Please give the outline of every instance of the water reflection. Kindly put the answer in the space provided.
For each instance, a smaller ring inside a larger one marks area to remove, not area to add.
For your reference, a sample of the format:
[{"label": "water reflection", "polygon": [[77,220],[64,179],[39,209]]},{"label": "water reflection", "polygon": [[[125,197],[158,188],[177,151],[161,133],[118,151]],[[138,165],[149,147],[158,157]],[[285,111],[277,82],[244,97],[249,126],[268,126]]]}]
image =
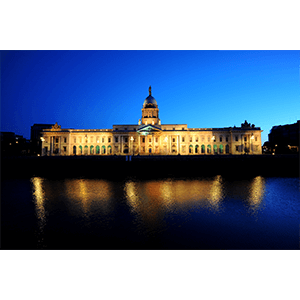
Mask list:
[{"label": "water reflection", "polygon": [[[123,226],[122,222],[128,217],[128,207],[130,211],[130,222],[138,232],[148,235],[157,232],[163,232],[178,217],[182,223],[188,222],[194,217],[213,213],[227,218],[231,214],[240,214],[241,210],[245,211],[245,206],[252,213],[258,211],[264,198],[265,180],[261,175],[253,179],[233,182],[227,181],[220,175],[213,178],[178,180],[169,179],[161,180],[137,181],[129,180],[124,183],[114,183],[109,181],[96,179],[78,179],[50,180],[37,177],[32,178],[33,193],[38,224],[38,235],[39,243],[43,242],[45,227],[50,220],[50,216],[55,225],[63,221],[63,216],[67,215],[69,220],[81,228],[94,226],[108,229],[112,226]],[[127,205],[123,206],[123,199]],[[57,218],[54,222],[53,215]],[[230,206],[230,211],[226,210]]]},{"label": "water reflection", "polygon": [[159,212],[175,211],[179,209],[191,209],[201,207],[209,208],[215,211],[219,211],[220,203],[224,196],[223,181],[221,176],[217,176],[213,179],[191,180],[171,180],[153,181],[141,182],[127,181],[124,188],[128,203],[133,211],[143,216],[143,219],[153,220]]},{"label": "water reflection", "polygon": [[43,236],[44,228],[46,223],[45,202],[46,197],[45,196],[45,192],[43,186],[43,179],[39,177],[35,177],[31,179],[31,181],[33,189],[33,195],[35,206],[35,210],[38,222],[38,228],[37,237],[38,245],[43,245]]},{"label": "water reflection", "polygon": [[65,193],[72,206],[78,204],[80,205],[80,209],[87,217],[91,212],[89,211],[96,209],[106,214],[110,212],[111,208],[112,188],[110,182],[103,180],[97,180],[75,179],[69,179],[65,181]]},{"label": "water reflection", "polygon": [[260,206],[263,198],[264,197],[265,185],[265,180],[263,177],[259,176],[258,176],[254,178],[250,184],[249,195],[248,199],[250,206],[251,210],[254,212],[256,212]]}]

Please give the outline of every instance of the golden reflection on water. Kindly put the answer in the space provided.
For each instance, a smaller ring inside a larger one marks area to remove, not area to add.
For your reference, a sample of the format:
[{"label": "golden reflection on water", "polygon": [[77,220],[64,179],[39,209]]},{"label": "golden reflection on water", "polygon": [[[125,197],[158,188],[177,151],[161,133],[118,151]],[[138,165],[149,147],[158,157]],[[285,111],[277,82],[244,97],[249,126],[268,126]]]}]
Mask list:
[{"label": "golden reflection on water", "polygon": [[180,206],[181,207],[192,208],[197,206],[204,207],[208,207],[216,211],[219,209],[219,204],[224,196],[222,178],[221,176],[217,176],[211,180],[170,180],[154,181],[140,182],[128,181],[125,185],[125,192],[127,200],[133,211],[134,211],[144,216],[142,217],[148,219],[153,219],[159,211],[166,211],[176,209]]},{"label": "golden reflection on water", "polygon": [[110,201],[112,197],[112,190],[111,183],[108,182],[104,180],[69,179],[71,180],[65,180],[65,192],[68,198],[74,206],[78,202],[86,215],[89,211],[92,204],[95,205],[103,211],[101,212],[108,213],[110,206]]},{"label": "golden reflection on water", "polygon": [[38,235],[38,242],[42,244],[43,240],[43,233],[44,227],[46,223],[45,202],[46,197],[45,196],[45,192],[43,186],[43,181],[45,180],[39,177],[33,177],[31,180],[33,187],[33,196],[35,205],[35,209],[38,221],[38,226],[39,230]]},{"label": "golden reflection on water", "polygon": [[248,201],[252,210],[256,211],[259,207],[262,201],[264,195],[265,187],[265,181],[263,177],[259,176],[258,176],[254,178],[250,185]]}]

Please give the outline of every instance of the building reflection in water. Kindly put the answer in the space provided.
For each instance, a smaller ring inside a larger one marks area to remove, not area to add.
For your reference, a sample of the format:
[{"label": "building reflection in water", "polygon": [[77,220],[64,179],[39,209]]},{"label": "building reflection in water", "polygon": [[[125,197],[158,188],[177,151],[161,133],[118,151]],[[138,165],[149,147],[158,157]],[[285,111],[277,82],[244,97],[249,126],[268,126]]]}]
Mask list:
[{"label": "building reflection in water", "polygon": [[46,224],[45,202],[46,199],[43,184],[44,179],[39,177],[34,177],[30,179],[32,184],[33,190],[33,199],[34,197],[35,210],[38,222],[38,230],[37,234],[38,246],[42,246],[44,242],[43,236],[44,232],[44,228]]},{"label": "building reflection in water", "polygon": [[100,210],[100,212],[106,214],[111,211],[111,206],[112,190],[111,183],[104,180],[80,179],[71,179],[69,180],[65,180],[65,184],[66,194],[72,209],[76,213],[83,213],[87,218],[91,213],[91,209],[94,214],[94,210]]},{"label": "building reflection in water", "polygon": [[214,179],[190,180],[169,180],[138,182],[130,181],[126,182],[124,189],[127,200],[132,210],[133,211],[142,217],[143,221],[148,222],[158,222],[166,212],[170,212],[178,210],[190,210],[202,208],[208,208],[215,211],[218,211],[221,201],[224,197],[222,177],[217,175]]},{"label": "building reflection in water", "polygon": [[248,201],[250,205],[250,207],[253,212],[257,211],[260,207],[262,200],[264,196],[265,186],[265,180],[263,177],[259,176],[258,176],[254,178],[250,184]]}]

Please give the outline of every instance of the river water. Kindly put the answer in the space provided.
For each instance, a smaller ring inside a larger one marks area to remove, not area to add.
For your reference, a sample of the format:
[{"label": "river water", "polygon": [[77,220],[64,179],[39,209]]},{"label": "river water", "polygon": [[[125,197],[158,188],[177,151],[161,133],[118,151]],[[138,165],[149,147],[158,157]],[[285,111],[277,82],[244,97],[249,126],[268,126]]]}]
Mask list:
[{"label": "river water", "polygon": [[38,177],[27,179],[3,179],[1,189],[2,208],[1,247],[5,249],[299,249],[299,222],[300,203],[299,178],[258,177],[247,179],[229,179],[219,176],[209,178],[148,180],[127,179],[122,181],[111,181],[99,179],[49,179]]}]

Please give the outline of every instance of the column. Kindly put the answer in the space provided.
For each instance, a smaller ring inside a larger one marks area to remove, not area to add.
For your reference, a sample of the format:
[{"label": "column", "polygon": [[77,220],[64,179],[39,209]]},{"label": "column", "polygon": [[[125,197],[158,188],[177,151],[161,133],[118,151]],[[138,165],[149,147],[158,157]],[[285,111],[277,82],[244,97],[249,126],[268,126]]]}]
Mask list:
[{"label": "column", "polygon": [[145,138],[145,153],[149,153],[148,148],[148,135],[146,135]]},{"label": "column", "polygon": [[61,149],[61,142],[62,138],[63,137],[59,136],[59,149],[58,153],[60,156],[62,152]]},{"label": "column", "polygon": [[159,135],[158,137],[159,143],[158,141],[159,150],[159,154],[163,153],[162,152],[161,145],[161,135]]},{"label": "column", "polygon": [[140,143],[140,139],[141,137],[139,133],[138,135],[138,153],[139,155],[141,151],[140,146],[141,148]]},{"label": "column", "polygon": [[52,136],[52,144],[51,142],[52,146],[52,151],[51,155],[53,155],[54,151],[54,142],[55,136]]},{"label": "column", "polygon": [[178,135],[177,138],[178,138],[177,145],[177,154],[181,153],[180,152],[180,135]]},{"label": "column", "polygon": [[123,153],[123,137],[121,134],[120,139],[120,152],[122,156]]}]

